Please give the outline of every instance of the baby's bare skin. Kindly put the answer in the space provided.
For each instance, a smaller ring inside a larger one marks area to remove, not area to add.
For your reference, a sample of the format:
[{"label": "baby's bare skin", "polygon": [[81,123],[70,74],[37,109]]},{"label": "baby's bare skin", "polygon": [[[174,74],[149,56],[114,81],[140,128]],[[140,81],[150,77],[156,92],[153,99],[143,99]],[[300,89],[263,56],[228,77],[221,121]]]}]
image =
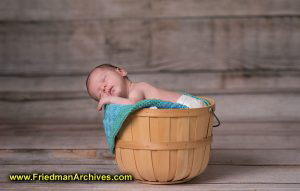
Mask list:
[{"label": "baby's bare skin", "polygon": [[[144,82],[142,82],[134,84],[135,87],[133,88],[129,94],[129,98],[133,95],[144,95],[144,97],[140,96],[139,97],[138,96],[139,100],[148,99],[158,99],[172,102],[176,102],[181,95],[181,94],[174,92],[166,90],[159,88],[153,86],[148,83]],[[137,93],[139,92],[142,92],[142,94]]]},{"label": "baby's bare skin", "polygon": [[106,104],[134,104],[139,101],[146,99],[158,99],[172,102],[176,102],[181,95],[181,94],[174,92],[155,87],[145,82],[141,82],[137,83],[132,82],[126,78],[127,74],[126,70],[120,68],[116,69],[106,69],[100,68],[93,71],[88,82],[88,89],[89,95],[99,102],[97,109],[102,111],[102,107]]}]

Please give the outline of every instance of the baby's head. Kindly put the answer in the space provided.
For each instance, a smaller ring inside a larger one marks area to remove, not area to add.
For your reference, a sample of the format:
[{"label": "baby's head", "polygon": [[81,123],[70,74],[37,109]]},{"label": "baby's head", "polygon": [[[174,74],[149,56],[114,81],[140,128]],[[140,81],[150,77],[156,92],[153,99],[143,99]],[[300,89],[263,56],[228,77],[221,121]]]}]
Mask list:
[{"label": "baby's head", "polygon": [[102,98],[107,96],[128,97],[128,90],[127,88],[130,81],[128,77],[127,76],[127,71],[121,68],[108,64],[103,64],[94,68],[88,75],[86,81],[86,85],[87,91],[90,96],[97,101],[98,101]]}]

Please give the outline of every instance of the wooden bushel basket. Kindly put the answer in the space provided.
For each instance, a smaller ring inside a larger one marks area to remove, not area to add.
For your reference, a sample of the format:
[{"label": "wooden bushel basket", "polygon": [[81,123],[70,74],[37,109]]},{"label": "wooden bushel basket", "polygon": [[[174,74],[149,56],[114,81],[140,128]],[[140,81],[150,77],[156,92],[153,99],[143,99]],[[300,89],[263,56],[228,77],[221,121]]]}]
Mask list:
[{"label": "wooden bushel basket", "polygon": [[208,100],[212,105],[204,108],[182,109],[150,109],[148,108],[142,109],[130,115],[126,120],[117,136],[115,151],[116,161],[120,172],[132,174],[136,180],[143,183],[158,184],[171,184],[185,182],[195,177],[203,172],[207,167],[210,156],[212,137],[213,118],[214,118],[213,112],[215,109],[215,103],[214,99],[206,97],[201,97]]}]

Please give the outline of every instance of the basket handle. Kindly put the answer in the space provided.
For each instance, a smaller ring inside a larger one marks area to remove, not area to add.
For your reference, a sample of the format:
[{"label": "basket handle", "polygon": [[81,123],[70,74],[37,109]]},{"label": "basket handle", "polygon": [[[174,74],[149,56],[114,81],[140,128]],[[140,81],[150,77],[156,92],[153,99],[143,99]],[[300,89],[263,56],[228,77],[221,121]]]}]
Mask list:
[{"label": "basket handle", "polygon": [[214,112],[214,109],[212,108],[210,108],[211,113],[212,112],[218,123],[217,124],[213,124],[213,127],[217,127],[220,126],[221,122],[220,121]]}]

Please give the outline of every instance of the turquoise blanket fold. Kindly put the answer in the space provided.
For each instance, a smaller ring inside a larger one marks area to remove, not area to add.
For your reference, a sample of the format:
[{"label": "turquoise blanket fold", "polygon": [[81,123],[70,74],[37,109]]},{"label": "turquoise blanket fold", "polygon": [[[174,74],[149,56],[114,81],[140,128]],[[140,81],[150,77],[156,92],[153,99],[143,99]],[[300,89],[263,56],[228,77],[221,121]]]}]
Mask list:
[{"label": "turquoise blanket fold", "polygon": [[[164,109],[187,109],[188,107],[184,105],[177,103],[165,101],[157,99],[148,99],[137,102],[136,104],[106,104],[104,107],[104,118],[103,120],[106,138],[106,140],[109,146],[110,151],[114,154],[115,152],[115,140],[116,136],[121,128],[123,123],[130,114],[140,109],[155,106],[159,109],[159,108]],[[191,95],[192,94],[182,93],[184,94],[195,98],[201,100],[208,106],[209,106],[209,102],[207,100]]]}]

